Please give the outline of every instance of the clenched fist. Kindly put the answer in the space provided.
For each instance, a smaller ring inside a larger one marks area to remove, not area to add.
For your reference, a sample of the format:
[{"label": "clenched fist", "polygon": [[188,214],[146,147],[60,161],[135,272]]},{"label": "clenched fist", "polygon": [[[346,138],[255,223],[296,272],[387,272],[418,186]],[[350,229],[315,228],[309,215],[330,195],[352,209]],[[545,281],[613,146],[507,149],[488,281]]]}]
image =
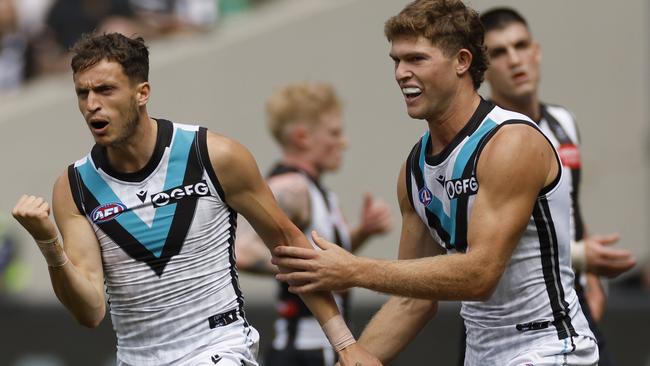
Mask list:
[{"label": "clenched fist", "polygon": [[50,213],[50,206],[43,198],[34,196],[22,195],[12,211],[13,217],[32,235],[35,240],[40,241],[48,240],[54,238],[58,235],[57,229],[49,217]]}]

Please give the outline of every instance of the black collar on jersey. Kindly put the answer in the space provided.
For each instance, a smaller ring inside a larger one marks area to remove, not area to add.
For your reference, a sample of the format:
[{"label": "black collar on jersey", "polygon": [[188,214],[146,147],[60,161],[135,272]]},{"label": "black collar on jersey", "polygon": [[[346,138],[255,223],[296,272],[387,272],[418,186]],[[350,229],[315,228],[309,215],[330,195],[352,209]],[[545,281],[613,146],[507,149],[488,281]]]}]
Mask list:
[{"label": "black collar on jersey", "polygon": [[109,162],[105,147],[95,144],[91,151],[91,156],[94,163],[98,169],[100,168],[109,175],[120,180],[130,182],[139,182],[143,180],[151,174],[159,164],[166,147],[170,147],[173,133],[173,125],[170,121],[162,119],[154,119],[157,123],[158,127],[157,132],[157,139],[154,151],[151,157],[145,166],[138,171],[130,173],[119,172],[113,169]]},{"label": "black collar on jersey", "polygon": [[323,200],[327,206],[328,210],[331,210],[326,189],[322,187],[318,179],[316,179],[304,170],[295,166],[285,164],[281,162],[275,165],[271,170],[267,176],[269,178],[279,175],[287,173],[298,173],[303,175],[309,179],[317,188],[321,193],[325,199]]},{"label": "black collar on jersey", "polygon": [[267,177],[268,178],[282,174],[289,173],[301,173],[307,177],[315,184],[321,189],[319,180],[310,175],[308,172],[298,167],[279,162],[274,166],[268,174]]},{"label": "black collar on jersey", "polygon": [[430,137],[426,144],[426,154],[425,156],[427,164],[432,165],[437,165],[444,161],[458,145],[462,142],[464,138],[473,134],[487,115],[490,113],[495,106],[495,104],[482,98],[473,115],[465,125],[452,140],[442,151],[442,152],[436,155],[431,154],[432,148],[432,143]]},{"label": "black collar on jersey", "polygon": [[575,144],[568,135],[566,131],[558,121],[548,110],[547,106],[541,103],[541,113],[542,119],[546,120],[546,121],[553,132],[555,136],[558,140],[560,144]]}]

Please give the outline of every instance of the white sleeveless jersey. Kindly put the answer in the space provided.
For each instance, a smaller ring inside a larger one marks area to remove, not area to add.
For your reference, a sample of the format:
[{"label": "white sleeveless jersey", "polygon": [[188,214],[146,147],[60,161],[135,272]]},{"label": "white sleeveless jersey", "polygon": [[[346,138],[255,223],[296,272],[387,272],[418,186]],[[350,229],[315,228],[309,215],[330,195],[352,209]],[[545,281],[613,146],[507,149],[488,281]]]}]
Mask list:
[{"label": "white sleeveless jersey", "polygon": [[[569,187],[562,174],[558,174],[557,180],[540,192],[528,224],[491,298],[485,302],[462,301],[461,313],[467,329],[466,365],[505,365],[512,357],[534,346],[563,339],[571,349],[573,337],[580,335],[593,336],[582,313],[573,285],[574,276],[570,265],[569,238],[569,220],[570,206]],[[480,188],[475,172],[482,149],[501,126],[516,123],[526,124],[537,129],[536,125],[524,115],[504,110],[483,99],[472,118],[443,152],[436,156],[430,156],[431,142],[428,131],[413,149],[407,161],[407,187],[412,206],[428,228],[434,240],[450,252],[464,253],[471,244],[467,242],[467,230],[474,200]]]},{"label": "white sleeveless jersey", "polygon": [[[275,321],[275,337],[273,343],[274,348],[280,350],[290,347],[299,350],[306,350],[328,348],[332,348],[317,320],[298,296],[289,292],[286,284],[280,283],[278,309],[279,318]],[[351,251],[350,233],[339,207],[338,200],[334,193],[323,188],[318,182],[313,180],[308,174],[296,168],[279,164],[271,173],[271,177],[283,174],[300,174],[304,179],[309,191],[310,209],[310,223],[302,230],[306,236],[317,250],[320,249],[312,242],[311,233],[314,230],[327,240],[339,244],[347,250]],[[342,295],[335,293],[333,295],[341,313],[345,315],[345,300]]]},{"label": "white sleeveless jersey", "polygon": [[580,185],[581,173],[581,162],[579,133],[573,115],[566,109],[560,106],[543,104],[541,107],[541,118],[538,124],[539,128],[543,131],[558,151],[562,164],[564,176],[571,188],[571,196],[572,200],[571,211],[571,238],[576,241],[584,239],[584,225],[578,198]]},{"label": "white sleeveless jersey", "polygon": [[147,165],[140,172],[124,174],[112,170],[102,147],[96,145],[88,155],[69,167],[69,175],[74,199],[79,210],[86,215],[99,240],[110,312],[117,339],[117,359],[124,363],[134,365],[160,365],[180,363],[184,357],[219,344],[231,332],[244,334],[246,339],[254,340],[257,332],[248,326],[243,311],[243,298],[239,288],[233,249],[237,214],[225,203],[224,195],[208,156],[205,129],[158,120],[158,133],[155,151]]}]

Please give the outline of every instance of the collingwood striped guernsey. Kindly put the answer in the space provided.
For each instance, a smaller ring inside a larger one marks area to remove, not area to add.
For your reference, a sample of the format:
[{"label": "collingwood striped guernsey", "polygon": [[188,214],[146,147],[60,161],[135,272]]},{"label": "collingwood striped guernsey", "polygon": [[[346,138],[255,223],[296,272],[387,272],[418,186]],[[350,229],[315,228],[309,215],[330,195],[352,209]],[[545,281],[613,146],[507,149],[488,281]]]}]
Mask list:
[{"label": "collingwood striped guernsey", "polygon": [[[325,364],[334,364],[334,352],[319,323],[298,295],[288,292],[288,284],[280,282],[279,287],[277,308],[279,317],[275,323],[275,329],[276,335],[273,342],[273,348],[277,350],[330,350],[325,356]],[[279,163],[269,174],[269,178],[284,174],[299,174],[304,180],[308,188],[310,208],[310,222],[302,231],[314,246],[310,233],[315,230],[321,236],[331,242],[337,243],[347,250],[351,251],[351,241],[348,227],[343,218],[336,195],[325,188],[305,172],[297,168]],[[342,315],[346,317],[346,299],[338,293],[332,293]]]},{"label": "collingwood striped guernsey", "polygon": [[[485,302],[463,301],[461,311],[467,331],[466,365],[505,365],[515,356],[537,345],[559,342],[569,351],[574,347],[573,338],[579,335],[593,338],[579,304],[573,285],[574,276],[571,269],[569,248],[570,238],[569,218],[570,206],[569,187],[561,172],[558,177],[540,192],[528,224],[491,298]],[[536,125],[524,115],[504,110],[482,99],[480,105],[470,120],[449,145],[439,155],[431,156],[431,140],[428,131],[413,148],[406,164],[406,173],[408,196],[415,211],[429,228],[433,239],[450,253],[466,252],[468,248],[467,231],[473,203],[480,186],[476,176],[476,168],[482,149],[501,126],[516,123],[526,124],[537,129]]]},{"label": "collingwood striped guernsey", "polygon": [[[139,365],[198,364],[192,357],[210,350],[238,349],[245,359],[255,360],[250,349],[255,347],[258,339],[257,331],[249,326],[244,316],[242,295],[239,289],[234,257],[236,214],[225,202],[223,192],[209,159],[206,140],[207,129],[157,120],[158,129],[156,147],[147,165],[138,172],[124,174],[111,169],[104,149],[96,144],[89,154],[69,167],[68,173],[74,200],[80,212],[84,213],[94,229],[100,245],[110,312],[117,339],[117,364]],[[210,362],[210,355],[206,355],[204,362]],[[215,360],[223,356],[214,352]],[[228,341],[228,346],[219,345]]]},{"label": "collingwood striped guernsey", "polygon": [[566,109],[560,106],[543,104],[541,106],[541,119],[538,124],[539,127],[551,141],[553,145],[558,151],[562,164],[563,172],[571,188],[571,238],[576,241],[584,239],[584,225],[578,200],[581,172],[581,160],[579,146],[579,133],[573,115]]}]

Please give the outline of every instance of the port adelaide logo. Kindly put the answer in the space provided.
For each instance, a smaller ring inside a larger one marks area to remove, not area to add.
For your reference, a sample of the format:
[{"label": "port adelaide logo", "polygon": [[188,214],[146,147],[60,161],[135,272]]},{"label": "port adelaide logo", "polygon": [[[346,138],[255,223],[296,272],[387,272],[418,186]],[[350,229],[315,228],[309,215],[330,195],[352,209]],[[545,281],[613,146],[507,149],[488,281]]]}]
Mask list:
[{"label": "port adelaide logo", "polygon": [[205,196],[209,196],[210,194],[209,188],[205,180],[202,180],[198,182],[176,187],[151,195],[151,202],[155,208],[161,207],[181,200],[185,198]]}]

